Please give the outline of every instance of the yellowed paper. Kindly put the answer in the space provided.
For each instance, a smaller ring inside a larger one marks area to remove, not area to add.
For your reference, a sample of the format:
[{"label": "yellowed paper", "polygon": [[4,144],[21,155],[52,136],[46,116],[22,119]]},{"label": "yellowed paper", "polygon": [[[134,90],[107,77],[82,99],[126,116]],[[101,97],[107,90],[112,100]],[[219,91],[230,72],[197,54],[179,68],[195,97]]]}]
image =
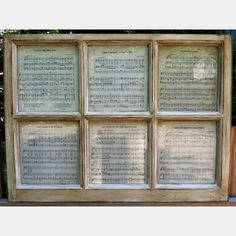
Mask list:
[{"label": "yellowed paper", "polygon": [[163,184],[211,184],[215,182],[216,147],[216,122],[178,122],[172,121],[170,122],[159,122],[158,135],[158,183]]},{"label": "yellowed paper", "polygon": [[91,46],[89,49],[89,111],[98,112],[104,111],[111,112],[138,112],[147,111],[148,101],[148,46]]},{"label": "yellowed paper", "polygon": [[78,53],[78,48],[75,46],[20,46],[18,49],[18,89],[19,111],[24,112],[76,112],[79,108],[79,81],[78,74],[79,70]]},{"label": "yellowed paper", "polygon": [[159,53],[159,65],[160,87],[159,92],[160,100],[159,105],[161,111],[183,111],[187,112],[192,111],[218,111],[217,102],[217,88],[218,66],[218,58],[217,47],[209,46],[160,46]]},{"label": "yellowed paper", "polygon": [[147,123],[143,122],[92,122],[89,130],[90,144],[90,184],[147,184],[147,179],[147,139],[148,132],[147,129]]},{"label": "yellowed paper", "polygon": [[20,142],[21,164],[21,168],[22,184],[47,184],[51,185],[64,184],[79,184],[79,128],[77,123],[73,122],[22,122],[20,128]]}]

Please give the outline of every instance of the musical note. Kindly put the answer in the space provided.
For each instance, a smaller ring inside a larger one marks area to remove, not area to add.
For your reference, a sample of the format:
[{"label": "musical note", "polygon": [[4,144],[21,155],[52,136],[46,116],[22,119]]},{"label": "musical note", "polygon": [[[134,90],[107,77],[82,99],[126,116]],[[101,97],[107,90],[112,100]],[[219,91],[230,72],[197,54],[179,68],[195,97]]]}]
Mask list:
[{"label": "musical note", "polygon": [[217,69],[218,68],[217,61],[217,47],[189,46],[161,46],[160,49],[160,102],[160,111],[217,111],[217,78],[218,74]]},{"label": "musical note", "polygon": [[90,127],[90,182],[96,184],[142,184],[147,183],[147,134],[147,123],[143,122],[127,122],[123,123],[119,122],[109,122],[107,123],[101,122],[92,123]]},{"label": "musical note", "polygon": [[61,47],[57,46],[21,46],[18,50],[18,87],[19,109],[21,111],[78,111],[78,64],[78,54],[76,46],[65,46]]},{"label": "musical note", "polygon": [[58,122],[22,122],[20,130],[21,154],[21,159],[22,183],[27,184],[79,184],[79,137],[78,124],[71,122],[66,122],[62,123]]},{"label": "musical note", "polygon": [[147,111],[148,77],[148,49],[146,46],[122,47],[120,46],[102,47],[93,46],[89,48],[89,111]]},{"label": "musical note", "polygon": [[159,183],[173,183],[178,184],[189,183],[208,183],[206,184],[214,183],[215,179],[216,146],[216,122],[189,122],[159,122],[159,143],[158,147],[159,165],[158,164],[159,172]]}]

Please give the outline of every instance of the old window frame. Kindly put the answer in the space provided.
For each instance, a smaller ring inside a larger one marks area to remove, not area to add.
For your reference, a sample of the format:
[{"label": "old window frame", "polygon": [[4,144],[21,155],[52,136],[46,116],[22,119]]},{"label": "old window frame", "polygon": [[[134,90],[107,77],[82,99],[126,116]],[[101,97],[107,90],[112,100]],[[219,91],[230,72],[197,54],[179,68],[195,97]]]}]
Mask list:
[{"label": "old window frame", "polygon": [[[77,34],[73,35],[4,35],[4,54],[5,60],[4,71],[5,81],[4,85],[5,89],[5,106],[6,146],[9,201],[26,202],[181,202],[204,201],[226,201],[228,198],[229,178],[230,140],[231,118],[231,78],[232,61],[231,50],[231,37],[226,35],[181,35],[149,34],[123,35],[113,34],[102,35]],[[87,187],[88,183],[88,177],[85,173],[88,168],[88,122],[94,120],[124,120],[149,121],[150,130],[149,137],[151,137],[149,143],[150,147],[150,163],[151,189],[92,189]],[[66,45],[78,45],[79,52],[80,70],[79,74],[80,108],[79,113],[41,113],[33,114],[17,112],[17,47],[21,45]],[[220,59],[221,69],[220,81],[221,85],[221,108],[219,112],[205,113],[198,112],[185,114],[181,112],[173,112],[171,115],[164,112],[158,112],[158,85],[159,81],[158,68],[158,45],[218,45],[221,49],[222,58]],[[150,69],[149,82],[149,99],[150,113],[116,113],[112,114],[104,113],[89,113],[86,97],[88,89],[87,80],[88,63],[87,56],[87,50],[90,45],[119,45],[123,46],[132,45],[150,45],[149,65]],[[169,121],[167,120],[186,121],[201,121],[205,120],[214,121],[219,121],[221,133],[219,132],[221,158],[217,168],[221,173],[216,181],[219,183],[208,188],[201,187],[163,189],[156,186],[157,180],[157,144],[157,135],[158,121]],[[66,187],[62,188],[30,186],[30,188],[19,185],[19,138],[18,123],[24,121],[37,121],[72,121],[80,123],[80,132],[81,188],[74,188]]]}]

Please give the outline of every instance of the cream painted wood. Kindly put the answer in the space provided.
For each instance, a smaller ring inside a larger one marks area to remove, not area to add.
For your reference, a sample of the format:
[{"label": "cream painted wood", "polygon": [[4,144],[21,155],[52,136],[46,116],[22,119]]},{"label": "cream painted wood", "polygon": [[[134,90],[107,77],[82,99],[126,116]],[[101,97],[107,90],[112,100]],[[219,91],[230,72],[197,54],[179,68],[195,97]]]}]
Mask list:
[{"label": "cream painted wood", "polygon": [[[162,203],[181,202],[224,201],[228,200],[229,178],[231,107],[232,53],[231,37],[222,35],[196,35],[128,34],[74,34],[70,35],[4,35],[4,59],[5,63],[4,72],[5,114],[7,166],[9,201],[24,202],[120,202],[158,202]],[[36,113],[18,112],[17,83],[17,47],[21,45],[78,45],[80,62],[79,69],[80,112],[48,112]],[[196,113],[172,112],[174,113],[158,112],[158,105],[159,101],[158,90],[160,80],[158,70],[158,50],[160,45],[201,45],[218,46],[222,54],[219,61],[221,65],[220,84],[221,83],[220,112]],[[149,108],[149,112],[131,113],[88,113],[88,49],[89,45],[120,45],[149,45]],[[113,121],[120,121],[124,120],[149,122],[149,161],[150,186],[146,189],[122,189],[113,189],[88,189],[89,177],[89,149],[88,137],[89,121]],[[218,175],[216,184],[208,185],[169,185],[164,188],[157,185],[157,132],[159,120],[165,121],[170,120],[219,121],[221,125],[219,131],[219,160],[217,164]],[[20,181],[19,122],[24,121],[80,121],[80,158],[81,186],[48,186],[22,185]]]}]

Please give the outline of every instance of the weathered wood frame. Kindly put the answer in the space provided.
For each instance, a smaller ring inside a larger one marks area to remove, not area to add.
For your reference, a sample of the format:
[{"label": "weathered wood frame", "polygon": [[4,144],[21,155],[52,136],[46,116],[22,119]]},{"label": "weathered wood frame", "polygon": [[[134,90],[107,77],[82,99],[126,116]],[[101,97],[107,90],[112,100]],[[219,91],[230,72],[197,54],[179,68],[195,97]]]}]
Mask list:
[{"label": "weathered wood frame", "polygon": [[[4,40],[4,64],[5,108],[6,144],[8,183],[8,195],[9,201],[26,202],[148,202],[183,202],[206,201],[224,201],[228,200],[229,182],[230,155],[231,101],[231,74],[232,72],[231,37],[222,35],[160,35],[154,34],[116,35],[90,35],[83,34],[79,35],[5,35]],[[93,189],[87,188],[88,180],[88,124],[91,120],[144,120],[150,122],[150,140],[151,184],[150,189]],[[22,45],[51,45],[78,45],[79,49],[80,67],[80,113],[35,113],[34,114],[17,112],[17,50],[17,46]],[[87,104],[86,99],[88,86],[86,81],[87,77],[88,64],[87,57],[87,48],[91,45],[149,45],[150,49],[149,64],[150,68],[149,89],[149,100],[150,112],[138,113],[116,113],[111,115],[98,113],[89,114],[87,111]],[[168,45],[216,45],[220,47],[222,56],[219,62],[221,66],[221,76],[220,74],[221,92],[220,111],[209,113],[191,113],[185,114],[178,112],[167,114],[163,112],[158,112],[158,46],[163,44]],[[157,126],[158,120],[199,120],[219,121],[220,125],[219,140],[220,138],[220,161],[217,163],[220,174],[217,183],[207,188],[201,186],[178,189],[163,189],[156,187],[157,179],[156,175],[157,153],[156,147],[157,139]],[[18,167],[19,148],[18,141],[19,133],[17,127],[20,121],[34,121],[79,121],[81,134],[81,157],[82,169],[81,184],[80,188],[42,188],[35,186],[31,188],[24,188],[19,185]]]}]

